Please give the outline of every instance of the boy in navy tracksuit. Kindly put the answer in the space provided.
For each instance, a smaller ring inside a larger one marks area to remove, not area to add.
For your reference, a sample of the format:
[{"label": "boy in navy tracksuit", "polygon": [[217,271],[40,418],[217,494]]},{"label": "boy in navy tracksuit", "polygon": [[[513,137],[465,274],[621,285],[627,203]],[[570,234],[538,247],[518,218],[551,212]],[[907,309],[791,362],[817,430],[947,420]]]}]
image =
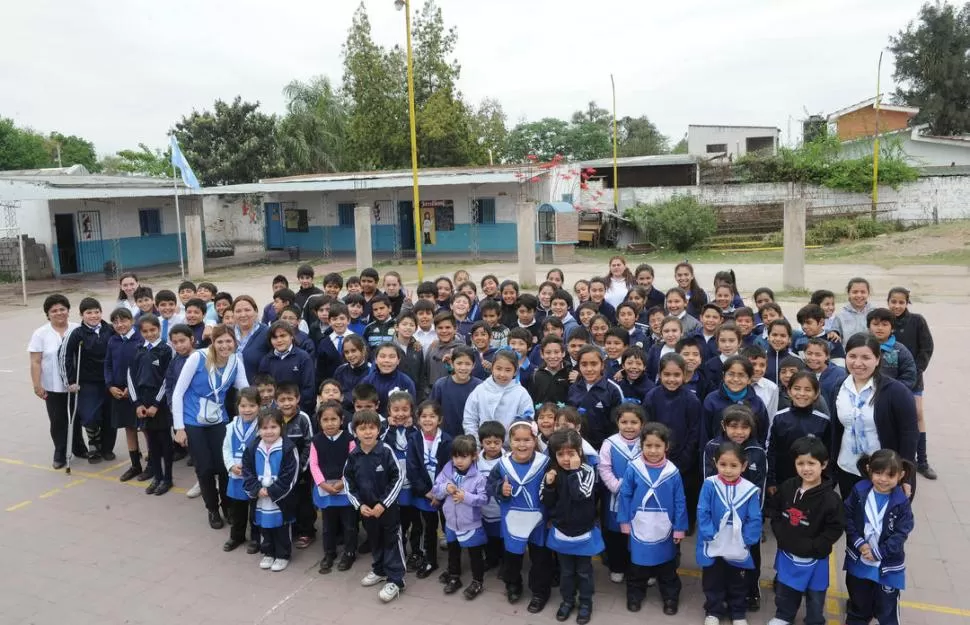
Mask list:
[{"label": "boy in navy tracksuit", "polygon": [[110,461],[116,459],[113,451],[116,439],[116,430],[112,427],[105,382],[105,371],[104,364],[109,340],[114,334],[112,327],[102,319],[101,305],[96,299],[88,297],[80,301],[79,308],[82,318],[82,324],[76,328],[62,345],[61,357],[64,364],[65,377],[69,385],[69,391],[77,393],[77,414],[88,436],[88,460],[92,465],[101,462],[102,458]]},{"label": "boy in navy tracksuit", "polygon": [[113,429],[125,429],[131,465],[120,477],[120,481],[125,482],[137,477],[138,481],[145,481],[151,477],[151,473],[143,470],[137,433],[142,425],[135,416],[136,408],[131,399],[128,386],[128,372],[143,341],[142,337],[134,327],[132,313],[126,308],[119,308],[111,313],[111,321],[115,334],[109,339],[104,363],[106,388],[110,396],[109,402]]},{"label": "boy in navy tracksuit", "polygon": [[359,411],[354,417],[352,425],[359,444],[349,455],[344,470],[345,489],[352,505],[360,512],[363,525],[367,532],[373,559],[372,570],[360,581],[363,586],[373,586],[387,582],[379,593],[380,599],[385,602],[394,600],[405,587],[404,579],[405,569],[402,553],[400,526],[400,511],[397,501],[404,479],[393,451],[379,440],[381,424],[379,415],[372,411]]},{"label": "boy in navy tracksuit", "polygon": [[315,413],[316,401],[315,366],[312,358],[303,350],[294,346],[295,328],[285,321],[276,321],[271,325],[268,333],[274,349],[260,360],[258,373],[271,375],[278,387],[284,383],[294,383],[299,387],[300,409],[307,414]]},{"label": "boy in navy tracksuit", "polygon": [[907,347],[896,340],[894,333],[894,319],[891,312],[885,308],[877,308],[867,313],[867,324],[870,332],[879,340],[881,349],[880,372],[885,375],[901,382],[911,391],[915,389],[919,374],[915,359]]}]

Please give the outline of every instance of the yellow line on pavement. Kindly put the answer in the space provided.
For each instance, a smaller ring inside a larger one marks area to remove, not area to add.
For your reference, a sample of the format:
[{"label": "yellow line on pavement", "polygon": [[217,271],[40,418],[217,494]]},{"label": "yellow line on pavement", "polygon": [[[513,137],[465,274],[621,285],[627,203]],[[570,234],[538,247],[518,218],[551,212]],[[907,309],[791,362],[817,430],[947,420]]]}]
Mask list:
[{"label": "yellow line on pavement", "polygon": [[59,488],[55,488],[39,495],[40,500],[41,499],[45,499],[50,497],[56,494],[62,490]]},{"label": "yellow line on pavement", "polygon": [[24,508],[32,503],[30,500],[26,500],[6,508],[6,512],[12,512]]},{"label": "yellow line on pavement", "polygon": [[97,472],[98,475],[104,475],[115,471],[129,464],[128,462],[122,462],[115,465],[108,467]]}]

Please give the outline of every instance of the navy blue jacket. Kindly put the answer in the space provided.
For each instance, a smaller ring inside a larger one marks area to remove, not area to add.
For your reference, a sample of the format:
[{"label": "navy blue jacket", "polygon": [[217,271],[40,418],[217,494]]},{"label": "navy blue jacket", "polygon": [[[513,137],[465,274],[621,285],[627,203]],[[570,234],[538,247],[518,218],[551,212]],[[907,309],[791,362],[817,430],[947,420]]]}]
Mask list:
[{"label": "navy blue jacket", "polygon": [[720,354],[717,355],[704,361],[700,369],[700,373],[703,378],[705,386],[705,395],[715,392],[719,389],[723,381],[723,362],[720,357]]},{"label": "navy blue jacket", "polygon": [[274,306],[274,302],[267,303],[263,309],[262,315],[260,320],[262,324],[267,325],[267,326],[277,320],[277,315]]},{"label": "navy blue jacket", "polygon": [[[425,466],[424,453],[424,440],[422,432],[416,429],[408,435],[408,448],[406,454],[406,472],[411,491],[413,496],[422,498],[432,490],[433,482]],[[452,437],[447,432],[441,431],[441,439],[437,448],[435,456],[436,464],[435,479],[451,458]]]},{"label": "navy blue jacket", "polygon": [[[282,457],[276,481],[266,488],[269,496],[280,509],[285,522],[293,519],[298,505],[299,496],[294,494],[295,483],[300,470],[298,455],[291,440],[285,437],[282,440]],[[242,461],[243,481],[243,487],[246,492],[253,500],[257,499],[259,490],[263,488],[260,475],[255,474],[255,456],[260,440],[257,435],[249,444],[244,452]]]},{"label": "navy blue jacket", "polygon": [[150,348],[143,342],[137,350],[130,369],[130,375],[134,390],[132,397],[134,405],[148,407],[165,407],[163,388],[165,384],[166,373],[174,354],[171,348],[163,341],[154,347]]},{"label": "navy blue jacket", "polygon": [[316,401],[315,368],[313,360],[308,353],[298,347],[292,347],[289,351],[281,355],[274,350],[267,354],[261,359],[257,372],[272,376],[276,384],[287,383],[294,383],[298,385],[300,390],[300,409],[308,415],[315,413]]},{"label": "navy blue jacket", "polygon": [[[912,394],[902,383],[885,376],[879,376],[873,400],[875,428],[881,448],[894,450],[904,458],[916,464],[916,448],[919,436],[916,413],[915,400]],[[845,429],[838,416],[838,401],[831,406],[832,436],[832,444],[830,448],[836,456],[841,447]],[[906,478],[915,487],[915,475]]]},{"label": "navy blue jacket", "polygon": [[629,340],[628,345],[632,347],[633,346],[640,347],[641,349],[648,350],[652,345],[652,343],[648,337],[647,333],[642,329],[635,325],[632,330],[628,330]]},{"label": "navy blue jacket", "polygon": [[416,339],[412,338],[405,351],[402,347],[402,358],[399,365],[399,370],[410,378],[415,386],[416,392],[415,400],[418,404],[425,399],[422,395],[425,391],[425,385],[423,377],[424,373],[424,353],[419,342]]},{"label": "navy blue jacket", "polygon": [[644,372],[640,377],[633,381],[629,380],[625,373],[622,378],[618,383],[623,394],[624,401],[634,401],[632,402],[643,404],[645,396],[656,386],[650,381]]},{"label": "navy blue jacket", "polygon": [[833,359],[839,358],[844,359],[846,355],[844,349],[842,342],[835,342],[831,341],[826,338],[826,333],[824,333],[816,337],[812,337],[802,334],[794,338],[792,344],[792,351],[800,355],[804,352],[811,338],[818,338],[823,340],[828,344],[829,350],[829,357]]},{"label": "navy blue jacket", "polygon": [[352,391],[371,370],[374,366],[370,363],[366,361],[359,366],[355,367],[346,362],[337,368],[332,377],[339,383],[343,393],[343,405],[348,410],[353,411],[353,404]]},{"label": "navy blue jacket", "polygon": [[294,345],[307,352],[314,361],[316,358],[316,345],[307,333],[297,330],[295,330]]},{"label": "navy blue jacket", "polygon": [[648,311],[655,306],[665,309],[665,300],[666,298],[665,293],[657,289],[652,284],[647,295],[645,304],[644,305],[644,311]]},{"label": "navy blue jacket", "polygon": [[369,372],[360,380],[360,384],[369,384],[375,387],[377,391],[379,400],[379,413],[384,415],[388,414],[388,398],[390,393],[396,390],[405,391],[409,393],[414,401],[416,396],[415,386],[413,380],[397,368],[389,374],[382,374],[375,364]]},{"label": "navy blue jacket", "polygon": [[909,349],[897,341],[892,347],[881,347],[880,369],[881,373],[902,383],[911,390],[915,390],[919,374],[915,360]]},{"label": "navy blue jacket", "polygon": [[[911,505],[902,488],[898,487],[890,493],[883,520],[883,524],[878,543],[878,554],[874,554],[880,561],[879,571],[881,575],[903,570],[905,566],[905,541],[914,528],[914,519]],[[873,485],[869,480],[865,479],[857,483],[845,502],[846,524],[846,558],[858,561],[861,556],[859,549],[865,542],[863,535],[865,524],[865,504]]]},{"label": "navy blue jacket", "polygon": [[239,352],[242,358],[244,367],[248,378],[254,377],[254,375],[259,369],[260,364],[264,356],[273,351],[269,341],[268,327],[261,324],[256,324],[253,328],[244,348]]},{"label": "navy blue jacket", "polygon": [[188,357],[174,353],[165,373],[166,400],[170,409],[172,404],[172,396],[179,377]]},{"label": "navy blue jacket", "polygon": [[700,426],[702,410],[701,402],[690,390],[683,386],[673,393],[662,386],[657,386],[647,393],[643,406],[648,421],[664,423],[671,431],[671,438],[667,455],[683,474],[691,474],[697,471],[698,453],[701,448],[700,435]]},{"label": "navy blue jacket", "polygon": [[194,339],[194,349],[202,349],[208,347],[210,343],[209,339],[203,337],[206,326],[205,322],[201,322],[194,325],[187,324],[190,329],[192,330]]},{"label": "navy blue jacket", "polygon": [[483,381],[472,376],[466,384],[457,384],[451,376],[446,376],[436,381],[430,392],[429,399],[437,402],[442,407],[442,418],[441,429],[453,437],[464,434],[463,423],[464,407],[471,392]]},{"label": "navy blue jacket", "polygon": [[602,315],[608,319],[610,326],[616,325],[616,312],[614,307],[610,303],[604,300],[598,305],[597,313]]},{"label": "navy blue jacket", "polygon": [[[715,391],[708,394],[703,403],[703,416],[701,428],[701,440],[706,441],[715,437],[718,433],[723,431],[721,423],[723,410],[734,403],[726,394],[723,385]],[[765,447],[770,422],[764,405],[752,387],[748,386],[745,392],[745,397],[738,403],[748,406],[754,414],[757,431],[753,435],[762,447]]]},{"label": "navy blue jacket", "polygon": [[923,374],[928,366],[934,350],[934,342],[927,323],[922,315],[906,311],[894,320],[894,334],[899,342],[906,346],[914,357],[919,374],[914,391],[923,391]]},{"label": "navy blue jacket", "polygon": [[[115,334],[111,325],[102,320],[97,332],[83,323],[72,331],[70,335],[63,345],[61,352],[64,360],[67,384],[74,384],[75,382],[104,385],[105,381],[105,361],[109,340]],[[78,370],[78,356],[80,348],[80,370]]]},{"label": "navy blue jacket", "polygon": [[787,356],[797,356],[789,349],[779,351],[775,350],[769,345],[766,350],[767,354],[767,358],[766,369],[764,377],[777,384],[779,379],[780,362]]},{"label": "navy blue jacket", "polygon": [[777,486],[789,479],[797,476],[794,460],[790,452],[792,445],[796,440],[805,436],[815,436],[828,446],[831,440],[831,421],[828,416],[812,408],[801,408],[793,406],[778,411],[771,423],[767,445],[768,468],[767,486]]},{"label": "navy blue jacket", "polygon": [[343,473],[348,497],[352,505],[358,509],[363,505],[373,506],[380,504],[386,509],[396,505],[404,480],[404,476],[401,471],[393,451],[388,445],[380,442],[368,454],[359,445],[349,454]]},{"label": "navy blue jacket", "polygon": [[484,353],[480,352],[476,349],[476,361],[472,371],[472,377],[482,380],[488,379],[491,375],[490,370],[486,370],[483,365],[483,360],[493,364],[495,355],[498,349],[489,347]]},{"label": "navy blue jacket", "polygon": [[703,370],[699,368],[694,373],[689,380],[684,383],[684,387],[688,389],[693,394],[702,402],[706,397],[709,391],[707,381],[703,374]]},{"label": "navy blue jacket", "polygon": [[651,382],[657,382],[659,374],[659,364],[661,357],[661,351],[664,346],[663,342],[651,346],[647,354],[647,361],[645,364],[645,375]]},{"label": "navy blue jacket", "polygon": [[144,345],[144,340],[136,329],[128,339],[116,334],[110,337],[107,344],[104,366],[105,387],[116,387],[125,390],[128,386],[128,369],[133,363],[139,348]]},{"label": "navy blue jacket", "polygon": [[568,404],[577,408],[581,414],[585,414],[588,428],[583,437],[598,451],[604,440],[615,433],[617,429],[613,413],[618,406],[622,403],[623,395],[619,385],[603,376],[587,390],[587,382],[580,376],[568,390]]},{"label": "navy blue jacket", "polygon": [[614,375],[622,370],[622,365],[620,359],[611,359],[606,356],[604,364],[605,368],[604,373],[609,379],[615,379]]},{"label": "navy blue jacket", "polygon": [[833,409],[838,392],[848,375],[847,371],[843,368],[828,362],[826,369],[822,371],[818,378],[820,386],[821,394],[824,398],[830,415]]},{"label": "navy blue jacket", "polygon": [[[328,329],[323,334],[316,346],[317,372],[317,380],[318,384],[326,379],[334,377],[335,372],[338,367],[346,362],[342,353],[338,353],[336,347],[333,342],[333,329]],[[344,337],[352,335],[348,331]]]}]

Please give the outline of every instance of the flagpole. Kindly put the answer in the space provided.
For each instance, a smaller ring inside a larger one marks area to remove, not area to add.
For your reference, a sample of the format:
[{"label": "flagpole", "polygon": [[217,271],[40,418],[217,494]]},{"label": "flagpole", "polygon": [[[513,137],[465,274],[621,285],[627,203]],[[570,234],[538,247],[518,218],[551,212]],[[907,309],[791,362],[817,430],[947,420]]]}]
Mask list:
[{"label": "flagpole", "polygon": [[175,200],[175,207],[177,226],[177,242],[179,258],[180,271],[183,281],[185,277],[184,261],[183,259],[181,217],[179,203],[178,182],[178,178],[174,162],[172,166],[173,174],[173,184]]}]

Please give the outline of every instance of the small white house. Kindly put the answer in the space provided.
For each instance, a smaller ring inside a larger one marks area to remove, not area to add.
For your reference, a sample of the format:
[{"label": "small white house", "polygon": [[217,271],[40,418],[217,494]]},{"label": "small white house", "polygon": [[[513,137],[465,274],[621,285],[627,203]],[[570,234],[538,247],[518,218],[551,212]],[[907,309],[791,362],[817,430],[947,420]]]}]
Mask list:
[{"label": "small white house", "polygon": [[718,125],[688,125],[688,154],[709,159],[718,158],[735,159],[748,153],[759,152],[777,153],[781,130],[775,127]]},{"label": "small white house", "polygon": [[[914,167],[947,167],[970,166],[970,136],[937,136],[925,134],[929,125],[920,125],[909,128],[883,133],[881,137],[881,147],[898,144],[907,161]],[[854,158],[873,155],[873,136],[842,143],[847,155]]]}]

